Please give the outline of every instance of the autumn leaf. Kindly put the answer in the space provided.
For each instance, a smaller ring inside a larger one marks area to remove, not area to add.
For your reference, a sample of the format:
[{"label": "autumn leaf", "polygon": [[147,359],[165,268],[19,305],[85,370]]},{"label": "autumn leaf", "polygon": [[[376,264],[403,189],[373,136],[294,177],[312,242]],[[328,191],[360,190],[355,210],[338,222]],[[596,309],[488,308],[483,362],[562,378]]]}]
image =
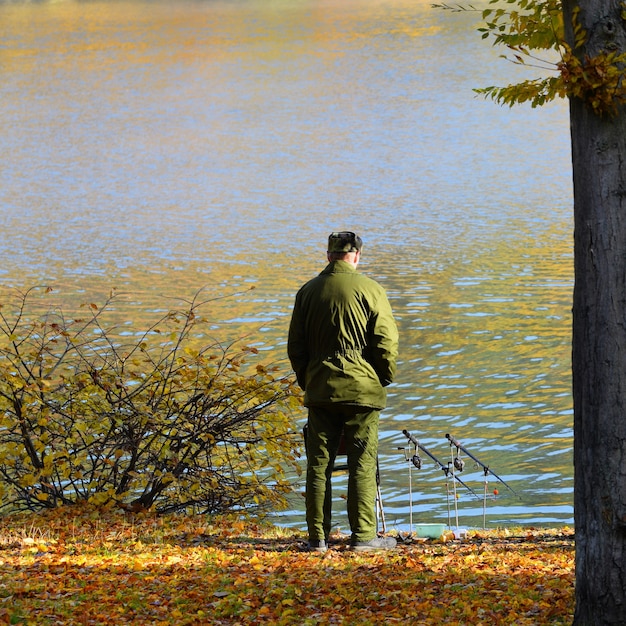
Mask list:
[{"label": "autumn leaf", "polygon": [[17,515],[0,519],[0,622],[43,625],[62,624],[268,624],[301,625],[326,623],[370,625],[417,623],[421,625],[470,624],[562,625],[571,623],[574,607],[574,538],[572,529],[510,529],[506,531],[470,531],[464,540],[400,543],[395,551],[367,554],[350,552],[346,536],[331,537],[331,549],[322,555],[303,552],[305,538],[301,532],[273,527],[252,519],[173,516],[164,518],[145,513],[133,516],[86,507],[79,509],[70,507],[36,515]]}]

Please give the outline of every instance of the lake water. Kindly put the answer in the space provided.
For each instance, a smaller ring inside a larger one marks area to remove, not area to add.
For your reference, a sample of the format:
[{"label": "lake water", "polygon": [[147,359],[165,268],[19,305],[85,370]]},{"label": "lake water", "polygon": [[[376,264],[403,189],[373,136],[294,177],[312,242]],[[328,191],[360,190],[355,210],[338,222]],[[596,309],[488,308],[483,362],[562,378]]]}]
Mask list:
[{"label": "lake water", "polygon": [[[417,0],[62,1],[50,2],[0,2],[0,145],[2,156],[0,198],[0,280],[4,287],[52,284],[61,305],[105,297],[113,286],[125,295],[125,313],[138,327],[154,311],[171,307],[170,297],[191,297],[199,288],[242,294],[214,306],[215,328],[226,337],[246,332],[267,356],[283,360],[291,305],[298,286],[323,268],[326,237],[332,229],[356,229],[366,241],[361,269],[386,286],[402,333],[399,373],[381,422],[380,467],[387,527],[405,529],[410,520],[446,521],[450,505],[444,473],[424,455],[423,469],[408,471],[405,428],[446,465],[452,457],[447,432],[512,487],[514,494],[490,474],[485,519],[482,500],[484,472],[467,456],[462,478],[481,498],[459,485],[457,504],[459,523],[470,526],[573,523],[572,406],[570,383],[570,345],[573,225],[568,113],[564,101],[534,111],[531,107],[502,108],[473,94],[472,88],[533,78],[535,73],[505,62],[475,31],[480,14],[443,12]],[[336,522],[344,528],[345,477],[336,476]],[[276,518],[282,523],[302,525],[302,499],[296,495],[293,510]]]}]

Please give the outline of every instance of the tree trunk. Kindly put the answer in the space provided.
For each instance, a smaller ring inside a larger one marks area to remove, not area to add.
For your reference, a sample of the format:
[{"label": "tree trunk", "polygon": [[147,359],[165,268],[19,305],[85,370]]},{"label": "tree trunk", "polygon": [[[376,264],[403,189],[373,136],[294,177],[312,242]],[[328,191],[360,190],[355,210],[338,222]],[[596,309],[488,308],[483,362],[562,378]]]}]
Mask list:
[{"label": "tree trunk", "polygon": [[[574,235],[575,279],[573,313],[573,366],[576,564],[576,594],[575,625],[626,625],[626,111],[623,106],[615,117],[598,115],[581,99],[571,98],[570,108],[574,193],[575,230]],[[570,26],[574,7],[580,5],[582,10],[578,19],[588,34],[582,55],[595,56],[602,50],[625,49],[626,23],[621,19],[619,2],[604,0],[564,0],[565,24]],[[569,42],[574,35],[569,27]]]}]

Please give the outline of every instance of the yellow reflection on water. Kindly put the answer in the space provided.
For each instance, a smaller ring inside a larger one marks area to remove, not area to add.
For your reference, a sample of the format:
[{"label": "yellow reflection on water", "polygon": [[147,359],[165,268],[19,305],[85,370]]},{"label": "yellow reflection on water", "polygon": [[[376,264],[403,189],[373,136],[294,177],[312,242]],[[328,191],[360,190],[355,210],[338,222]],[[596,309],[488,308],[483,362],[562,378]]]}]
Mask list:
[{"label": "yellow reflection on water", "polygon": [[[547,123],[533,110],[504,111],[491,104],[477,103],[471,88],[498,82],[492,53],[472,30],[474,18],[433,11],[428,0],[332,0],[308,2],[82,2],[0,3],[0,117],[4,178],[0,191],[2,230],[11,235],[0,243],[0,270],[3,285],[53,284],[53,302],[73,310],[88,302],[102,303],[113,287],[121,294],[114,312],[127,329],[139,332],[166,310],[178,307],[201,289],[217,297],[207,307],[213,333],[228,340],[244,334],[270,358],[285,361],[285,339],[293,297],[300,284],[323,269],[325,236],[337,227],[358,229],[367,241],[362,269],[387,287],[401,329],[401,364],[382,423],[382,451],[387,487],[399,500],[406,491],[405,470],[394,472],[403,427],[415,432],[443,456],[448,452],[443,436],[447,431],[468,442],[520,487],[556,475],[553,485],[531,491],[524,503],[541,508],[547,502],[569,502],[571,473],[569,347],[572,272],[567,163],[558,133],[567,131],[566,106],[546,112]],[[439,493],[441,475],[420,477],[420,487],[429,497]]]}]

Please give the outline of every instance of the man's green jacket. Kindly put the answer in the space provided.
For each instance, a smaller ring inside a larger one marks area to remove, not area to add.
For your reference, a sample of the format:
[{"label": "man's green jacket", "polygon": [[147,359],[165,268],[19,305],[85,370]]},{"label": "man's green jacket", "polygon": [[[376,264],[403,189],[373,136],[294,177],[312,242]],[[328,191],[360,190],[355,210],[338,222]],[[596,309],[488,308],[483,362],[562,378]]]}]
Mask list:
[{"label": "man's green jacket", "polygon": [[398,349],[398,331],[385,290],[375,281],[357,272],[353,266],[343,261],[333,261],[317,276],[301,287],[296,296],[288,335],[288,355],[300,386],[305,391],[304,406],[326,406],[338,403],[382,409],[386,406],[386,388],[394,379]]}]

